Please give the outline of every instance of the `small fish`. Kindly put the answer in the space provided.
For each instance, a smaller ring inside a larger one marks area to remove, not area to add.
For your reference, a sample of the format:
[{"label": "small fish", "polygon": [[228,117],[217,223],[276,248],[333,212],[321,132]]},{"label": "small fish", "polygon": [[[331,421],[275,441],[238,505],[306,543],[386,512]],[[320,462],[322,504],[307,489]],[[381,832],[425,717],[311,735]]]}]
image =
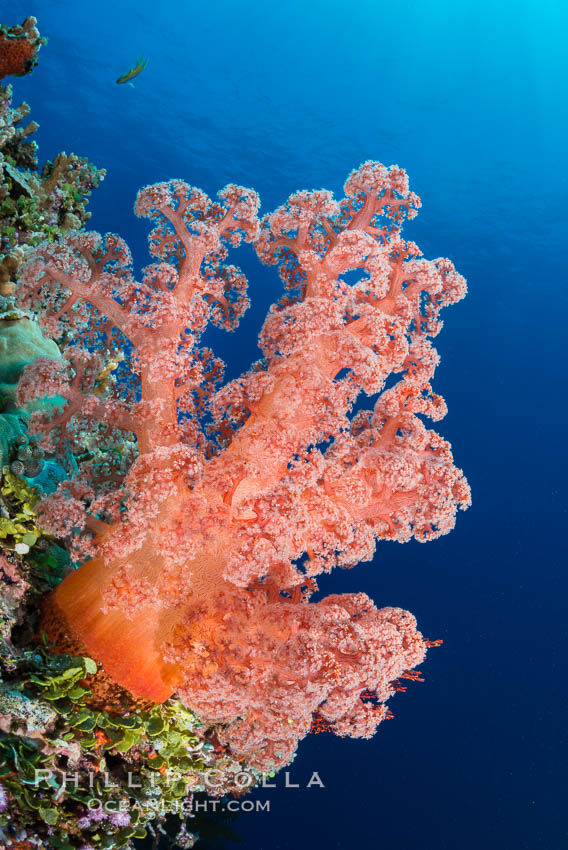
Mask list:
[{"label": "small fish", "polygon": [[127,83],[134,88],[133,82],[129,82],[135,77],[138,76],[141,72],[146,66],[147,62],[142,56],[141,59],[136,62],[135,66],[126,73],[120,76],[116,81],[117,84]]}]

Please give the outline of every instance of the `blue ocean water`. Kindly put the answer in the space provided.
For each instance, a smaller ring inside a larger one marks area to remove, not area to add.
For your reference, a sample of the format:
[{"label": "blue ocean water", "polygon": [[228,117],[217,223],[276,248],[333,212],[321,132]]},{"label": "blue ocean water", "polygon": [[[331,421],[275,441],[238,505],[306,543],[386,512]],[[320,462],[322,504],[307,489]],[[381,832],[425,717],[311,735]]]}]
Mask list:
[{"label": "blue ocean water", "polygon": [[[426,0],[289,0],[277,4],[132,0],[14,0],[1,14],[9,26],[34,13],[48,41],[33,76],[13,81],[17,100],[26,98],[41,126],[37,136],[42,161],[64,150],[84,155],[109,173],[91,203],[93,228],[120,233],[130,244],[139,268],[146,263],[147,222],[135,219],[131,209],[139,186],[177,176],[213,194],[229,181],[255,187],[267,212],[299,188],[330,188],[339,194],[347,173],[367,158],[403,165],[424,204],[405,232],[430,257],[449,256],[470,282],[469,298],[446,312],[444,329],[436,343],[442,357],[434,388],[447,399],[450,414],[436,427],[450,440],[472,486],[474,503],[451,535],[429,544],[381,544],[373,563],[332,575],[321,583],[326,592],[367,591],[379,605],[397,605],[415,612],[424,634],[445,644],[431,651],[423,669],[425,679],[391,701],[395,720],[383,724],[373,741],[352,741],[319,734],[303,741],[289,778],[301,788],[285,788],[283,778],[250,798],[270,801],[270,812],[241,813],[232,826],[242,845],[256,850],[322,850],[392,844],[403,850],[556,850],[566,846],[565,785],[567,684],[562,665],[566,635],[566,369],[567,109],[565,35],[568,15],[563,4],[551,0],[510,2]],[[280,295],[279,278],[244,248],[236,258],[250,277],[253,303],[237,337],[217,333],[211,340],[235,376],[257,357],[256,336],[269,304]],[[114,83],[143,53],[149,63],[132,88]],[[315,770],[326,787],[304,787]]]}]

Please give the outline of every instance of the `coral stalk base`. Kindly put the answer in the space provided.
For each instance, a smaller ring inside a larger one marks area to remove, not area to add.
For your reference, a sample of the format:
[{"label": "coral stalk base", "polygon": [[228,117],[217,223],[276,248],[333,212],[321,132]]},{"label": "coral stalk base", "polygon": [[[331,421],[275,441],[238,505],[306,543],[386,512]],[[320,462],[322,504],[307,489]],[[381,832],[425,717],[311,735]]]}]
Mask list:
[{"label": "coral stalk base", "polygon": [[142,607],[126,624],[123,613],[115,609],[103,614],[101,610],[100,588],[103,566],[99,559],[94,559],[77,571],[68,576],[51,597],[50,603],[46,610],[42,627],[58,648],[65,649],[61,645],[68,636],[88,646],[88,653],[97,660],[103,659],[104,670],[113,680],[128,690],[136,697],[159,703],[169,698],[180,683],[180,672],[177,667],[164,661],[153,637],[157,631],[151,627],[151,621],[156,619],[158,612],[154,609]]}]

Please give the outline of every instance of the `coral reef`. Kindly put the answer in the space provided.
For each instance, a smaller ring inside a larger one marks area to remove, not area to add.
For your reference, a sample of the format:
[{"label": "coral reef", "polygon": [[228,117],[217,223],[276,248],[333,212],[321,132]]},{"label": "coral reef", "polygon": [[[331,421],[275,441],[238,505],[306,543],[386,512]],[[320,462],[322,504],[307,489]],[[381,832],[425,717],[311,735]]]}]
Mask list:
[{"label": "coral reef", "polygon": [[34,121],[20,126],[29,113],[29,106],[24,103],[12,109],[12,86],[0,87],[0,265],[0,295],[7,296],[13,294],[15,277],[24,255],[23,247],[37,244],[46,239],[53,242],[63,233],[83,227],[90,216],[85,207],[88,197],[104,177],[105,169],[96,169],[86,158],[60,152],[53,162],[49,161],[38,172],[37,146],[31,138],[38,126]]},{"label": "coral reef", "polygon": [[[0,684],[0,759],[1,781],[5,797],[5,811],[0,814],[0,825],[8,816],[11,835],[24,834],[35,843],[64,850],[87,845],[94,848],[132,847],[132,839],[145,837],[147,822],[163,820],[165,813],[189,813],[191,794],[204,790],[215,793],[207,784],[207,771],[214,771],[217,783],[221,777],[225,790],[244,791],[234,778],[243,775],[241,766],[225,756],[217,757],[213,744],[205,742],[203,724],[176,700],[160,706],[135,707],[126,699],[120,713],[116,701],[110,711],[93,704],[91,686],[98,668],[93,659],[51,654],[44,646],[35,650],[23,653],[18,666],[19,684]],[[250,786],[258,782],[259,775],[247,774]]]}]

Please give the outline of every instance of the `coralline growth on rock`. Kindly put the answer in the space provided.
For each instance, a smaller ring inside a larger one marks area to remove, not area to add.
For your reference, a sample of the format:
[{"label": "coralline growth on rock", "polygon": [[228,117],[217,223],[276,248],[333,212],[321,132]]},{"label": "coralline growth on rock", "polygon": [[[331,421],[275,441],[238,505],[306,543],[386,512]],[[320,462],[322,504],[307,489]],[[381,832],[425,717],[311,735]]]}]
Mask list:
[{"label": "coralline growth on rock", "polygon": [[[15,279],[23,254],[22,248],[46,239],[54,240],[60,233],[83,227],[90,215],[85,209],[88,196],[104,177],[105,171],[94,167],[87,159],[71,154],[61,153],[38,173],[37,144],[30,138],[38,128],[37,122],[22,123],[29,113],[29,106],[24,102],[17,108],[12,107],[12,87],[0,85],[0,218],[2,225],[0,233],[0,295],[7,296],[13,293]],[[21,26],[7,27],[0,23],[0,80],[9,75],[20,76],[30,73],[37,63],[37,53],[47,39],[40,37],[35,17],[28,17]]]},{"label": "coralline growth on rock", "polygon": [[[17,395],[21,406],[49,398],[59,406],[54,415],[35,411],[29,424],[45,451],[70,450],[79,462],[78,474],[41,503],[38,511],[46,529],[73,547],[81,566],[60,584],[52,599],[45,626],[56,641],[71,636],[119,683],[137,696],[160,702],[175,693],[206,722],[218,725],[218,742],[262,771],[288,763],[316,713],[340,734],[369,737],[388,712],[384,704],[401,675],[422,661],[427,647],[411,614],[395,607],[378,609],[365,594],[334,595],[312,603],[318,574],[372,559],[377,540],[429,541],[453,529],[457,509],[469,506],[469,489],[461,471],[454,466],[449,444],[422,422],[421,415],[440,420],[447,408],[429,385],[439,358],[430,340],[441,330],[440,309],[463,298],[466,284],[448,259],[425,260],[415,244],[402,239],[401,226],[421,206],[402,169],[368,161],[348,177],[341,202],[325,190],[296,192],[281,208],[259,220],[257,194],[230,184],[214,200],[179,180],[141,189],[134,210],[155,223],[148,242],[154,259],[139,282],[134,279],[129,251],[119,236],[80,232],[39,247],[21,275],[20,307],[37,311],[45,334],[68,341],[62,361],[42,357],[26,368]],[[209,322],[232,331],[248,305],[247,282],[240,269],[225,263],[229,247],[251,242],[263,263],[277,265],[287,293],[271,308],[260,334],[262,358],[247,374],[217,390],[224,366],[200,340]],[[359,393],[377,397],[373,409],[353,413]],[[123,432],[132,440],[126,454],[113,448],[124,443]]]},{"label": "coralline growth on rock", "polygon": [[22,125],[30,111],[26,103],[12,109],[12,87],[0,87],[0,296],[11,296],[14,291],[18,268],[22,261],[25,247],[45,240],[54,241],[62,234],[83,227],[90,216],[86,209],[87,200],[93,189],[97,188],[105,174],[104,169],[97,169],[85,158],[72,154],[60,153],[53,162],[49,161],[38,172],[37,144],[30,138],[39,126],[34,122]]},{"label": "coralline growth on rock", "polygon": [[[105,171],[94,167],[86,158],[60,152],[53,162],[49,161],[39,170],[36,144],[32,137],[38,127],[35,121],[25,122],[30,110],[26,102],[17,107],[12,107],[12,87],[0,85],[0,465],[4,465],[9,457],[9,443],[23,434],[21,423],[27,416],[15,404],[15,387],[23,366],[39,355],[58,357],[58,351],[53,341],[44,339],[25,313],[17,309],[13,299],[16,289],[19,269],[28,248],[46,240],[55,241],[63,234],[84,226],[90,215],[86,210],[88,197],[104,177]],[[38,36],[35,18],[28,18],[21,27],[0,28],[0,69],[6,69],[19,50],[37,49],[46,41]],[[22,73],[28,73],[35,63],[31,60],[19,66]]]},{"label": "coralline growth on rock", "polygon": [[47,43],[47,39],[41,37],[36,25],[38,20],[31,16],[23,21],[22,25],[10,27],[0,24],[0,79],[10,76],[23,76],[31,72],[37,63],[37,54],[41,46]]}]

